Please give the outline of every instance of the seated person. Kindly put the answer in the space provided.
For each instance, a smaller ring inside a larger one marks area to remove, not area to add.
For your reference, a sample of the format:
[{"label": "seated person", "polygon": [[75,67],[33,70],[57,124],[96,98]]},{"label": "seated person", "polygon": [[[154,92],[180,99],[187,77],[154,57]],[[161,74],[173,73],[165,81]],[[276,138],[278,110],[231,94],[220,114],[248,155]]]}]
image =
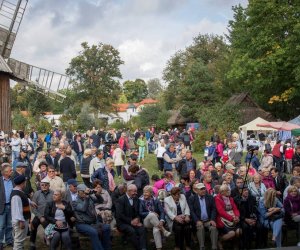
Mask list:
[{"label": "seated person", "polygon": [[133,184],[128,184],[127,191],[125,195],[121,196],[118,200],[116,204],[116,216],[117,228],[128,237],[134,247],[135,250],[141,250],[139,249],[146,250],[146,232],[144,227],[141,221],[139,213],[139,200],[137,197],[137,187]]},{"label": "seated person", "polygon": [[36,208],[32,208],[32,212],[34,216],[33,220],[31,221],[30,240],[30,250],[34,250],[36,249],[35,245],[38,226],[41,224],[45,229],[48,224],[44,216],[44,214],[45,208],[47,203],[52,201],[53,199],[53,192],[54,191],[50,190],[50,186],[49,182],[45,181],[42,181],[39,186],[40,186],[41,190],[36,191],[33,196],[33,201],[37,206]]},{"label": "seated person", "polygon": [[164,206],[167,217],[169,228],[174,232],[175,238],[175,249],[183,249],[185,243],[187,250],[191,249],[191,239],[190,216],[190,210],[188,204],[184,195],[180,193],[180,187],[174,187],[171,191],[171,196],[166,197],[164,200]]},{"label": "seated person", "polygon": [[[111,249],[110,234],[110,226],[105,224],[101,224],[97,222],[97,219],[95,213],[95,203],[99,203],[103,202],[102,197],[97,195],[92,197],[93,192],[89,189],[83,184],[77,186],[78,195],[77,200],[73,203],[73,207],[76,219],[75,225],[78,232],[89,236],[91,240],[93,250],[106,249]],[[98,233],[100,228],[102,232],[102,239],[101,241]],[[96,196],[96,200],[92,199]]]},{"label": "seated person", "polygon": [[211,247],[213,249],[217,249],[218,232],[216,226],[216,209],[215,202],[213,196],[208,194],[205,186],[203,183],[199,183],[194,186],[197,194],[190,197],[189,200],[189,205],[191,216],[193,222],[196,226],[197,230],[197,236],[200,248],[200,249],[204,249],[205,245],[204,246],[205,240],[205,227],[210,231]]},{"label": "seated person", "polygon": [[70,203],[67,202],[62,199],[62,194],[60,190],[56,190],[53,194],[53,201],[48,202],[45,209],[45,218],[48,223],[55,224],[54,230],[55,232],[51,240],[50,245],[50,250],[55,250],[58,246],[60,241],[62,241],[66,249],[71,250],[72,246],[70,236],[69,227],[72,227],[75,220],[74,214]]},{"label": "seated person", "polygon": [[147,228],[153,229],[153,233],[156,249],[162,250],[162,242],[161,233],[165,234],[163,235],[167,237],[172,233],[169,232],[164,228],[165,216],[164,210],[160,203],[153,195],[153,191],[151,186],[145,186],[143,190],[143,196],[139,198],[140,202],[139,207],[139,214],[143,220],[143,225]]}]

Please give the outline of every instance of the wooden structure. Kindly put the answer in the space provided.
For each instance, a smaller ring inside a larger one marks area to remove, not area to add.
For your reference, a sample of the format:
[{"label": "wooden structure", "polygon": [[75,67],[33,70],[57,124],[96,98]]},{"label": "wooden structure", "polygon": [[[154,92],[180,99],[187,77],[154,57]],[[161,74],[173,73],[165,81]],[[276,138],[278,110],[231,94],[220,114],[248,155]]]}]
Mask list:
[{"label": "wooden structure", "polygon": [[181,128],[185,128],[186,124],[188,121],[188,119],[182,116],[180,112],[182,110],[178,109],[180,110],[170,110],[170,116],[167,122],[168,126],[173,127]]},{"label": "wooden structure", "polygon": [[255,118],[260,117],[268,121],[271,121],[276,119],[268,112],[267,112],[260,107],[259,106],[250,96],[249,93],[239,93],[241,94],[236,94],[230,97],[226,103],[226,105],[231,105],[238,106],[240,107],[242,123],[248,123],[255,119]]},{"label": "wooden structure", "polygon": [[67,97],[58,91],[61,89],[68,89],[70,80],[67,76],[52,71],[35,66],[10,58],[10,55],[28,2],[28,0],[1,0],[0,7],[0,130],[7,132],[11,131],[11,117],[10,94],[10,89],[9,80],[11,79],[27,86],[42,94],[59,102],[61,102]]}]

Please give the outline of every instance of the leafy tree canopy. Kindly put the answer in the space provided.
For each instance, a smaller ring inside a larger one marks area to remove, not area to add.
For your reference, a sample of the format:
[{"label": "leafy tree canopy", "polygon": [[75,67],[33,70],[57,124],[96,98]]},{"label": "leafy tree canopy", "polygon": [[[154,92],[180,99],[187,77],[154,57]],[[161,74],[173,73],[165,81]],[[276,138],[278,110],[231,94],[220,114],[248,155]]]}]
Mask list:
[{"label": "leafy tree canopy", "polygon": [[147,85],[144,80],[140,79],[136,79],[135,81],[131,81],[129,80],[124,82],[123,86],[123,90],[124,94],[126,97],[128,102],[132,103],[139,102],[145,98],[147,97],[148,93]]}]

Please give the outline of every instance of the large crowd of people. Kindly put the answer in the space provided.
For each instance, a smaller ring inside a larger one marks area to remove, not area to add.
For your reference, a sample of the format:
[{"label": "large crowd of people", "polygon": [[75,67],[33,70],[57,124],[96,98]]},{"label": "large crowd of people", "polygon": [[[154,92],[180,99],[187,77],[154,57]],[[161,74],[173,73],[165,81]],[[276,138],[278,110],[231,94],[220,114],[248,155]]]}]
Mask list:
[{"label": "large crowd of people", "polygon": [[[179,249],[222,249],[227,246],[236,249],[264,248],[268,246],[281,247],[286,231],[296,231],[297,246],[300,246],[300,145],[297,140],[277,141],[273,147],[270,142],[272,137],[264,137],[260,146],[247,146],[247,152],[243,151],[246,141],[242,132],[230,134],[221,139],[216,131],[207,142],[202,142],[204,147],[203,160],[198,163],[194,157],[195,133],[193,129],[157,131],[154,126],[144,131],[137,129],[132,134],[129,130],[95,129],[82,133],[55,129],[42,138],[34,128],[29,134],[19,130],[6,135],[0,130],[0,162],[1,166],[0,189],[0,250],[10,246],[15,250],[22,250],[30,234],[28,245],[30,250],[37,249],[36,241],[40,225],[44,230],[42,244],[51,249],[58,249],[61,243],[67,249],[77,249],[81,246],[77,235],[89,236],[92,250],[109,250],[113,248],[116,233],[121,235],[122,244],[127,244],[138,250],[150,249],[152,244],[157,249],[167,249],[166,245]],[[146,164],[148,153],[153,153],[157,159],[155,175],[150,176]],[[208,243],[205,237],[206,231],[211,239]],[[267,241],[270,233],[271,240]]]}]

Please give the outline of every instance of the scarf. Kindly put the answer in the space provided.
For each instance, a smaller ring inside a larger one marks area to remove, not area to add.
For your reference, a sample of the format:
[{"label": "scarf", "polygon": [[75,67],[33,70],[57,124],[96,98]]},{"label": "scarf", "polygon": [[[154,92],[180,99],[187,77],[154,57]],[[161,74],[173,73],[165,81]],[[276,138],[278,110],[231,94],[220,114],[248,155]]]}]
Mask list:
[{"label": "scarf", "polygon": [[108,177],[109,185],[109,191],[113,192],[116,186],[115,185],[114,179],[111,173],[108,169],[106,169]]}]

